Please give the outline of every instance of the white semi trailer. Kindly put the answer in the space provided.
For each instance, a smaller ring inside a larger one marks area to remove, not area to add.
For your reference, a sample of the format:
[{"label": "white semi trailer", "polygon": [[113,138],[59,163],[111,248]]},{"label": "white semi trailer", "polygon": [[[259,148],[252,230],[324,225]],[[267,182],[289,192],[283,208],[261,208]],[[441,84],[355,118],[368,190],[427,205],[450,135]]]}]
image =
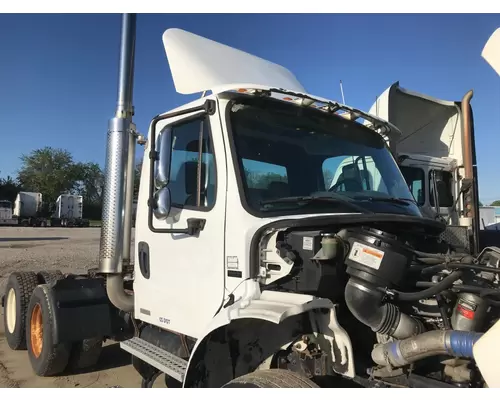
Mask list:
[{"label": "white semi trailer", "polygon": [[[162,37],[176,90],[183,94],[205,93],[202,97],[152,119],[145,148],[137,207],[134,247],[131,243],[135,143],[144,141],[134,127],[132,98],[136,19],[127,13],[123,19],[118,105],[109,125],[99,268],[85,275],[16,272],[9,275],[4,300],[5,335],[11,349],[26,349],[34,372],[42,377],[97,363],[103,339],[117,339],[143,380],[143,387],[151,387],[161,375],[169,387],[335,387],[348,385],[373,387],[481,387],[487,384],[474,361],[473,346],[497,320],[500,249],[490,248],[479,254],[463,254],[442,236],[447,224],[422,215],[385,140],[402,134],[392,123],[337,102],[309,94],[292,73],[285,68],[249,54],[178,29],[168,29]],[[362,164],[372,160],[384,185],[361,187],[358,168],[344,166],[338,175],[334,170],[347,156]]]},{"label": "white semi trailer", "polygon": [[89,227],[89,221],[83,218],[83,196],[79,195],[65,194],[61,194],[57,199],[55,203],[55,210],[50,220],[53,227],[61,226],[64,227]]},{"label": "white semi trailer", "polygon": [[42,193],[22,191],[17,194],[14,204],[13,213],[13,217],[17,218],[19,226],[43,227],[47,226],[47,219],[42,215],[43,199]]}]

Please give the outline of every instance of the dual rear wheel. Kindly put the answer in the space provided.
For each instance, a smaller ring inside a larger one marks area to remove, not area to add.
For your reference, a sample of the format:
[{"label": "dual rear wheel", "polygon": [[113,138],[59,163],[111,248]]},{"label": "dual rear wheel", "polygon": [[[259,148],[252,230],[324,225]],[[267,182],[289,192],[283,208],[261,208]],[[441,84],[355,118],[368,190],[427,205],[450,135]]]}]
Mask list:
[{"label": "dual rear wheel", "polygon": [[51,301],[51,286],[55,280],[65,277],[59,270],[54,272],[41,272],[37,274],[32,272],[16,272],[11,274],[8,280],[4,302],[4,317],[5,335],[10,348],[14,350],[27,350],[31,365],[35,373],[39,376],[53,376],[61,373],[66,370],[76,371],[89,368],[97,363],[101,353],[103,342],[102,338],[87,339],[76,343],[62,343],[56,344],[54,340],[53,305]]}]

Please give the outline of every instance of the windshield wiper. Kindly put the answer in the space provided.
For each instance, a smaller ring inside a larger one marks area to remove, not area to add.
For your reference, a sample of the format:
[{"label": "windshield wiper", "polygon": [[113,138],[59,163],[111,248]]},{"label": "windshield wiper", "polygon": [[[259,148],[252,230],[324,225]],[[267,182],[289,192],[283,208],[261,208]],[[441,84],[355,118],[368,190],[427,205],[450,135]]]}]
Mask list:
[{"label": "windshield wiper", "polygon": [[332,203],[345,205],[353,209],[362,213],[374,213],[349,201],[339,197],[321,196],[291,196],[261,201],[261,205],[273,204],[286,203],[303,203],[310,204],[315,202]]},{"label": "windshield wiper", "polygon": [[372,202],[385,202],[403,205],[407,206],[411,204],[416,204],[416,202],[410,199],[403,198],[385,197],[375,197],[369,196],[365,197],[361,196],[357,196],[352,198],[358,200],[364,200]]}]

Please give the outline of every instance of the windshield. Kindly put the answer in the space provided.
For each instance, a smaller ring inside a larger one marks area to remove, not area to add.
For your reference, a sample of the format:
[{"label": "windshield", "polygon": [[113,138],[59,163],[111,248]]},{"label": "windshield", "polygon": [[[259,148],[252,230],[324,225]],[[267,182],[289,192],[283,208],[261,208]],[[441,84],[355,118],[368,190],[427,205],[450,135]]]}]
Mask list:
[{"label": "windshield", "polygon": [[233,148],[244,196],[244,205],[249,212],[257,216],[334,212],[376,212],[405,214],[421,216],[415,201],[395,161],[379,135],[365,127],[337,116],[328,115],[321,111],[303,108],[274,100],[249,98],[236,100],[228,110],[233,142]]},{"label": "windshield", "polygon": [[10,201],[0,201],[0,208],[8,208],[10,209],[11,207],[11,205]]}]

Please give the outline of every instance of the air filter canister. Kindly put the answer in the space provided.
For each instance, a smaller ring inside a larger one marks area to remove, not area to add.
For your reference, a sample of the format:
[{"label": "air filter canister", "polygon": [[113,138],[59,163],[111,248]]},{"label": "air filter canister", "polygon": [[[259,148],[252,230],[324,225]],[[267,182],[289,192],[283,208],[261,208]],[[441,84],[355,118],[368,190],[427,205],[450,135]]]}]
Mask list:
[{"label": "air filter canister", "polygon": [[411,265],[412,254],[395,236],[376,229],[368,228],[361,228],[347,231],[345,237],[350,245],[350,250],[345,262],[347,266],[347,273],[352,276],[369,282],[376,286],[385,287],[397,286],[401,281],[407,269]]}]

